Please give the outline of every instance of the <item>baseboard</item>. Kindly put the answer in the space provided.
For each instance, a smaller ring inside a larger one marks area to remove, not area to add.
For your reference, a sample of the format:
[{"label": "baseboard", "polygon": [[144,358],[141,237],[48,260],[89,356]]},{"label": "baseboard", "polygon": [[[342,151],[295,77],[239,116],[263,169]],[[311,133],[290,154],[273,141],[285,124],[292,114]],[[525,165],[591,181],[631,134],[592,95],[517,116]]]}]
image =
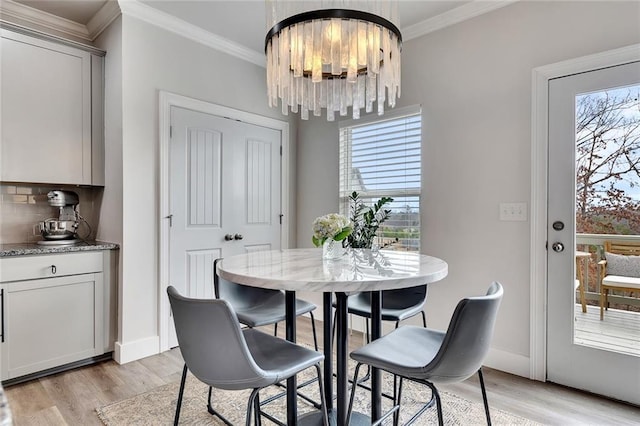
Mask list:
[{"label": "baseboard", "polygon": [[512,353],[497,349],[491,348],[483,364],[487,367],[530,379],[530,361],[529,357]]},{"label": "baseboard", "polygon": [[149,356],[154,355],[159,353],[159,336],[153,336],[152,337],[141,339],[135,341],[123,343],[119,342],[115,343],[114,359],[118,364],[123,364]]}]

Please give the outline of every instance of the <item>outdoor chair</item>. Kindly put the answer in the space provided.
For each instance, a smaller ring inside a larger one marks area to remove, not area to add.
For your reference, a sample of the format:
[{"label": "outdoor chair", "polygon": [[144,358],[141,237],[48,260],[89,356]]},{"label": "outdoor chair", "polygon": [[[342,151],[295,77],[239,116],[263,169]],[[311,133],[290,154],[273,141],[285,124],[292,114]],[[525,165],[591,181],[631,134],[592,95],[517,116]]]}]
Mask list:
[{"label": "outdoor chair", "polygon": [[628,241],[604,241],[604,259],[599,262],[600,280],[600,320],[604,320],[604,310],[608,310],[609,306],[609,302],[608,297],[611,290],[624,292],[625,291],[629,292],[637,298],[640,294],[640,244]]}]

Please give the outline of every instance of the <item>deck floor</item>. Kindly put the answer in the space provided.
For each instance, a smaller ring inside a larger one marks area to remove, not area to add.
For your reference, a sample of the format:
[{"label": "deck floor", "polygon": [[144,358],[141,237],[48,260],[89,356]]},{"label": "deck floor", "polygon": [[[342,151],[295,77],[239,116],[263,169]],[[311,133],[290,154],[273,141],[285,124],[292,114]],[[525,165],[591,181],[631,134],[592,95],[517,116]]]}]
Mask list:
[{"label": "deck floor", "polygon": [[607,310],[604,314],[604,320],[600,321],[600,312],[598,306],[587,305],[587,312],[583,313],[579,304],[576,304],[575,313],[575,337],[574,342],[577,344],[628,354],[640,357],[640,313],[614,309]]}]

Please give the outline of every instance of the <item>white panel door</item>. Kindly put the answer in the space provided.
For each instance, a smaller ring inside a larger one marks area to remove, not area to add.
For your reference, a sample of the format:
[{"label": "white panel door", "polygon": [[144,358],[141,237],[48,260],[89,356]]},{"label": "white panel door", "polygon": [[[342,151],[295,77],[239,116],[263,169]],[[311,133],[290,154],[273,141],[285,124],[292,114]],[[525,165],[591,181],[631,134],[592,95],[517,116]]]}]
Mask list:
[{"label": "white panel door", "polygon": [[[169,235],[169,283],[189,297],[213,298],[213,261],[217,258],[250,251],[276,249],[280,248],[280,223],[281,135],[280,131],[178,107],[171,107],[172,135],[170,145],[170,193],[171,223]],[[169,347],[177,346],[172,320],[170,317]]]},{"label": "white panel door", "polygon": [[[584,94],[632,86],[640,84],[640,63],[623,65],[551,80],[549,86],[549,134],[548,266],[547,357],[547,380],[640,405],[640,357],[579,344],[574,341],[574,325],[576,321],[576,295],[574,285],[575,276],[576,216],[576,98]],[[563,228],[557,225],[561,222],[565,224]]]}]

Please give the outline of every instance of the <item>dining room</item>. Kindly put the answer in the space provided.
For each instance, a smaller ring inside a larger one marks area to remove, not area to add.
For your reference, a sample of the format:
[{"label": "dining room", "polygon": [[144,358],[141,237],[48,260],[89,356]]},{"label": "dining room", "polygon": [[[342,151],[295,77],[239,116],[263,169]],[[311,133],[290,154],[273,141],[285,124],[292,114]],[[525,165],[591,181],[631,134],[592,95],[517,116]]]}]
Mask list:
[{"label": "dining room", "polygon": [[[393,321],[367,322],[362,316],[348,313],[346,292],[386,291],[404,280],[407,287],[428,286],[417,314],[398,326],[446,330],[461,299],[484,296],[494,280],[504,289],[489,347],[482,361],[489,404],[498,420],[504,411],[523,423],[562,424],[569,422],[631,423],[638,413],[640,363],[637,350],[587,361],[594,383],[574,385],[570,378],[548,375],[556,364],[548,364],[549,305],[573,335],[561,340],[590,356],[605,350],[584,341],[600,340],[594,327],[609,327],[603,334],[633,336],[637,328],[637,295],[612,293],[610,307],[599,321],[600,278],[590,271],[585,282],[587,313],[582,312],[580,287],[575,287],[575,250],[589,251],[593,269],[601,258],[595,246],[617,233],[576,235],[575,197],[554,214],[548,203],[556,194],[550,179],[560,177],[576,195],[575,173],[553,175],[550,152],[555,106],[549,88],[562,78],[639,62],[638,1],[496,1],[399,2],[399,16],[374,21],[385,29],[379,58],[344,70],[344,78],[315,77],[324,85],[315,110],[308,92],[295,93],[269,77],[296,67],[271,68],[285,25],[269,21],[263,1],[108,1],[76,26],[55,15],[54,2],[2,1],[3,32],[27,31],[31,37],[100,49],[104,55],[104,185],[95,186],[96,239],[119,244],[112,360],[4,385],[15,418],[63,424],[124,424],[128,415],[154,415],[143,409],[155,397],[163,401],[161,424],[173,421],[183,366],[167,288],[174,285],[183,297],[215,299],[215,276],[250,285],[266,279],[277,290],[315,306],[318,352],[342,369],[336,378],[332,369],[323,370],[327,396],[338,393],[342,420],[349,406],[349,355],[373,337],[389,335],[396,327]],[[260,253],[297,253],[314,253],[314,275],[287,276],[288,289],[273,274],[282,269],[265,267]],[[444,416],[468,406],[484,422],[483,400],[477,376],[463,383],[443,386],[444,391],[461,399],[444,406]],[[368,390],[356,389],[357,412],[378,418],[387,406],[388,376],[373,374]],[[315,234],[314,223],[331,213],[345,217],[348,235],[332,234],[342,261],[321,263],[327,235]],[[277,335],[315,349],[309,312],[280,322]],[[188,375],[183,420],[208,418],[206,395]],[[43,183],[2,181],[3,224],[8,223],[19,189]],[[259,274],[227,269],[236,255],[263,267]],[[355,267],[347,261],[360,249],[373,251],[363,267]],[[379,80],[357,82],[364,65],[381,72]],[[196,392],[204,412],[190,418],[189,392]],[[325,325],[338,323],[336,348],[332,351]],[[353,78],[363,91],[350,92],[336,82]],[[296,397],[292,393],[275,401],[286,418],[287,406]],[[106,407],[125,401],[131,409],[107,415]],[[314,84],[312,68],[289,78],[309,78],[298,86]],[[329,79],[338,102],[327,108]],[[245,414],[247,398],[233,399],[241,407],[234,415]],[[555,297],[556,282],[569,283]],[[617,383],[611,393],[596,386]],[[272,325],[255,327],[273,335]],[[408,264],[391,267],[402,255]],[[417,274],[422,282],[411,281],[406,275]],[[441,266],[435,273],[427,259]],[[420,14],[430,3],[431,15]],[[421,388],[406,393],[421,396]]]}]

